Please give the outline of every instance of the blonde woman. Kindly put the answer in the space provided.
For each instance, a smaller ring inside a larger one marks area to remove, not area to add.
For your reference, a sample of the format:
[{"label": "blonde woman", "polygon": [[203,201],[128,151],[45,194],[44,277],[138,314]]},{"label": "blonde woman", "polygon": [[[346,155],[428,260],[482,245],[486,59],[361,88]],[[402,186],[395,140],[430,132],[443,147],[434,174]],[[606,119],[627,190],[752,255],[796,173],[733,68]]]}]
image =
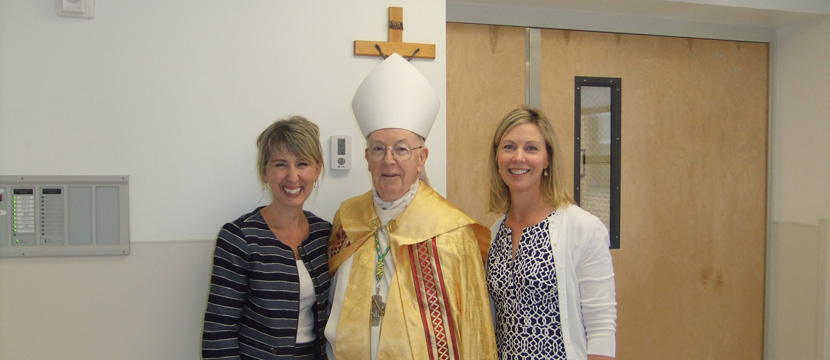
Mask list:
[{"label": "blonde woman", "polygon": [[329,277],[326,250],[332,224],[303,209],[303,204],[315,188],[323,166],[318,127],[303,117],[296,116],[272,124],[258,137],[258,172],[264,188],[269,189],[272,200],[268,206],[260,207],[223,226],[216,241],[209,297],[205,314],[201,356],[205,359],[324,359],[325,343],[323,332],[328,316]]},{"label": "blonde woman", "polygon": [[609,247],[609,232],[599,219],[576,206],[563,184],[556,135],[550,123],[541,112],[527,107],[511,111],[499,125],[493,137],[490,154],[490,211],[504,213],[491,228],[492,241],[486,264],[487,281],[494,311],[497,346],[500,359],[612,359],[615,355],[616,310],[614,276]]}]

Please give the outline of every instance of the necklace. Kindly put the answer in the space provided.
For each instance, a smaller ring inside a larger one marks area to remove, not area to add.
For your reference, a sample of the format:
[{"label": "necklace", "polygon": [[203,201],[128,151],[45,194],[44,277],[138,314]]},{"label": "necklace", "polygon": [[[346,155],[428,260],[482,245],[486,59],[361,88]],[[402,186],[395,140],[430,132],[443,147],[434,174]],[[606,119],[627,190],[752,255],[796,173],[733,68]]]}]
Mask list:
[{"label": "necklace", "polygon": [[376,253],[377,255],[377,263],[375,269],[376,284],[375,289],[375,295],[372,296],[372,308],[371,312],[372,318],[372,326],[376,326],[380,325],[381,317],[385,315],[385,304],[380,293],[380,280],[382,279],[384,271],[384,260],[390,250],[391,246],[387,246],[385,251],[382,252],[377,229],[374,233]]}]

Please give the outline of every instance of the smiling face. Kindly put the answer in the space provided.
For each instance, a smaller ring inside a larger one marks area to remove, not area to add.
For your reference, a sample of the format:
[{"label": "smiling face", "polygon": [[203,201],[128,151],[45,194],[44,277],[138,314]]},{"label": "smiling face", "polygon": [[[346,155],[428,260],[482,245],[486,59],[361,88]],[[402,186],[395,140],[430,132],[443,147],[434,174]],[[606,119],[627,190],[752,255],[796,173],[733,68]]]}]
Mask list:
[{"label": "smiling face", "polygon": [[512,197],[518,194],[528,192],[541,194],[542,180],[543,171],[548,168],[549,162],[545,139],[537,125],[527,123],[516,126],[506,133],[499,143],[496,157],[499,175],[508,187]]},{"label": "smiling face", "polygon": [[[401,129],[381,129],[373,132],[367,137],[367,150],[364,155],[368,163],[368,169],[372,176],[373,185],[383,201],[393,201],[402,197],[418,179],[419,175],[423,171],[428,152],[426,147],[416,148],[424,145],[419,137],[410,131]],[[378,146],[383,146],[391,148],[399,144],[404,144],[411,149],[411,157],[406,160],[397,160],[392,150],[388,150],[381,159],[374,159],[369,156],[368,150]]]},{"label": "smiling face", "polygon": [[310,195],[321,171],[322,165],[306,159],[301,159],[286,150],[284,146],[272,153],[264,170],[263,179],[269,186],[272,196],[272,205],[282,209],[302,209],[303,204]]}]

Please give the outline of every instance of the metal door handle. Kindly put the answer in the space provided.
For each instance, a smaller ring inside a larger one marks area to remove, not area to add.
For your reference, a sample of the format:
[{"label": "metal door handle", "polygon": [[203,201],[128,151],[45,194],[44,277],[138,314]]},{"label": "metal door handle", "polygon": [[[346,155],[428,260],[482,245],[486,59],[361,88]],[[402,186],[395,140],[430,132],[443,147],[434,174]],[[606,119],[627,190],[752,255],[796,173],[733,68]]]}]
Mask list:
[{"label": "metal door handle", "polygon": [[586,175],[586,148],[585,150],[584,148],[580,150],[581,156],[580,176],[583,179]]}]

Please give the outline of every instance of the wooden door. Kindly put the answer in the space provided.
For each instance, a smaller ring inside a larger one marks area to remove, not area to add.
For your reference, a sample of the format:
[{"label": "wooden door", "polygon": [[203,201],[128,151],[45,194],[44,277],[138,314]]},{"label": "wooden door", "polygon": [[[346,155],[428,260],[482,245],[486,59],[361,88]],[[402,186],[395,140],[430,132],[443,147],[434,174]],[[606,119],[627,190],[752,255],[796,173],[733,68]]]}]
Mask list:
[{"label": "wooden door", "polygon": [[526,29],[516,27],[456,24],[450,23],[447,30],[447,93],[447,155],[447,190],[448,200],[460,205],[473,218],[489,227],[498,215],[487,212],[489,188],[487,174],[489,144],[495,128],[502,116],[525,102],[525,55]]},{"label": "wooden door", "polygon": [[[618,312],[617,359],[761,359],[763,348],[767,150],[768,44],[557,30],[542,30],[542,107],[559,133],[567,179],[572,182],[574,76],[622,78],[621,248],[612,252],[616,274]],[[472,106],[467,94],[456,92],[466,86],[449,86],[454,69],[448,67],[448,129],[448,142],[457,142],[456,136],[474,130],[488,134],[461,147],[466,150],[489,142],[496,123],[511,109],[492,113],[484,119],[471,118],[453,108]],[[473,215],[482,213],[479,196],[486,198],[488,193],[455,191],[473,186],[487,189],[485,170],[448,166],[448,198]],[[459,64],[482,49],[461,50],[459,28],[489,29],[485,25],[454,25],[448,28],[448,63]],[[474,84],[488,84],[487,73],[468,79]],[[448,146],[448,163],[461,155]],[[495,98],[514,96],[498,94]]]}]

